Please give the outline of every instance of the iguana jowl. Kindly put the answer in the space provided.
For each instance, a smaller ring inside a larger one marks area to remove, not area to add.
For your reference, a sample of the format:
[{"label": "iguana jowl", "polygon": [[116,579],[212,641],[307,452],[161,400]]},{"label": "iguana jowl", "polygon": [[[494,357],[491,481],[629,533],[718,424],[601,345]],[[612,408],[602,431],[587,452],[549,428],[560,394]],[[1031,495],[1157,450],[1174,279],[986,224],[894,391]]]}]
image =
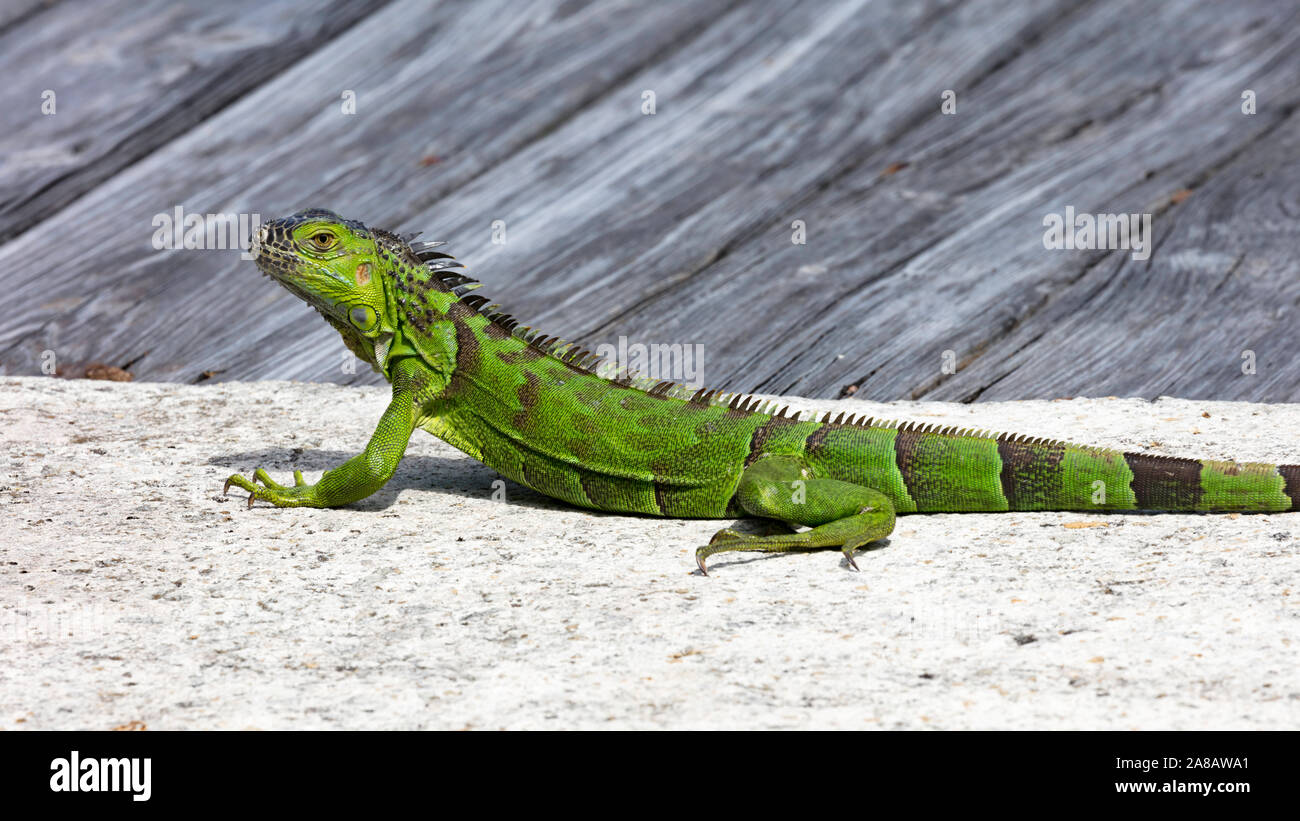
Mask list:
[{"label": "iguana jowl", "polygon": [[724,529],[696,553],[701,572],[709,555],[726,551],[778,552],[839,547],[854,570],[853,551],[890,534],[897,513],[1055,510],[1278,511],[1300,509],[1300,467],[1174,458],[1102,449],[1048,440],[840,416],[813,419],[756,399],[626,376],[610,379],[595,374],[595,356],[521,325],[471,290],[478,287],[436,243],[415,242],[317,208],[263,224],[251,247],[260,269],[313,306],[339,331],[348,347],[389,379],[393,396],[364,452],[309,483],[296,471],[294,486],[281,486],[259,468],[252,479],[231,475],[224,488],[235,485],[276,506],[333,507],[372,495],[394,474],[414,428],[422,428],[516,482],[572,504],[609,511],[680,517],[726,518],[751,515],[812,529],[757,536]]}]

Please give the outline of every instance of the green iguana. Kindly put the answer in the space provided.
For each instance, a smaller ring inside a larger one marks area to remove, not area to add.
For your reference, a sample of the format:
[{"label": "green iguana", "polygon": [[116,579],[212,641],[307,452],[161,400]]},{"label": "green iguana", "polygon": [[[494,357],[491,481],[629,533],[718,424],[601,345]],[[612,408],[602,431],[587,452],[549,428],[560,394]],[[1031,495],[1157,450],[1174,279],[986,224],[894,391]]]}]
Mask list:
[{"label": "green iguana", "polygon": [[1109,450],[1050,440],[826,414],[821,420],[755,398],[649,380],[619,372],[612,379],[598,375],[595,355],[522,325],[472,290],[478,286],[436,242],[419,242],[315,209],[263,224],[250,248],[260,269],[318,310],[356,353],[392,384],[392,398],[364,452],[308,484],[297,470],[293,487],[279,485],[260,467],[250,479],[235,474],[225,482],[277,506],[333,507],[357,501],[378,490],[396,470],[414,428],[420,427],[512,480],[572,504],[606,511],[676,517],[730,518],[749,515],[775,520],[789,531],[753,536],[725,528],[695,554],[702,573],[708,556],[725,551],[779,552],[838,547],[855,571],[854,551],[891,533],[896,513],[1059,510],[1278,511],[1300,509],[1300,466],[1184,459]]}]

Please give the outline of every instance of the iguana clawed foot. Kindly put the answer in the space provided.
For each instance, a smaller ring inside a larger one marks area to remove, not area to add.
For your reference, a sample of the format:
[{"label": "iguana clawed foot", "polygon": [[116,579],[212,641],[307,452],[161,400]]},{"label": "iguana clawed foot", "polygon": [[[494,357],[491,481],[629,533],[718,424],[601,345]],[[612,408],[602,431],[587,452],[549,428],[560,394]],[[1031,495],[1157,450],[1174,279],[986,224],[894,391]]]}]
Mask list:
[{"label": "iguana clawed foot", "polygon": [[776,520],[767,520],[760,532],[754,533],[743,532],[734,528],[725,528],[716,532],[710,541],[710,545],[725,541],[741,540],[773,535],[787,535],[796,532],[796,528],[788,523]]},{"label": "iguana clawed foot", "polygon": [[[264,469],[257,468],[251,480],[239,474],[232,475],[226,481],[223,487],[223,495],[228,494],[230,487],[234,485],[249,492],[248,507],[252,508],[255,500],[259,499],[270,502],[278,507],[307,506],[319,506],[310,498],[315,486],[306,482],[301,471],[294,470],[295,486],[285,486],[273,481]],[[263,486],[259,486],[256,482],[261,482]]]},{"label": "iguana clawed foot", "polygon": [[706,546],[698,548],[696,552],[697,565],[702,575],[709,575],[705,560],[716,553],[737,551],[778,552],[808,551],[839,546],[850,569],[856,571],[860,570],[853,556],[854,552],[872,542],[885,537],[893,528],[894,512],[890,509],[864,509],[853,516],[797,533],[757,536],[744,534],[730,528],[718,531]]}]

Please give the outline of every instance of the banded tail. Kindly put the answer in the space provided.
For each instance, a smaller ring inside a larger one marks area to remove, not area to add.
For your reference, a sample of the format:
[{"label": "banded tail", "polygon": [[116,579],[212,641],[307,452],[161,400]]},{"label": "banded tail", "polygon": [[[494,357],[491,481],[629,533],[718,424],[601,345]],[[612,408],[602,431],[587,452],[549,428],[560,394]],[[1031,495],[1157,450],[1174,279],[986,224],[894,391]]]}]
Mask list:
[{"label": "banded tail", "polygon": [[[1184,458],[1082,447],[1063,443],[1035,444],[1004,438],[996,441],[1002,465],[998,478],[1011,510],[1088,509],[1200,512],[1277,512],[1300,509],[1300,466]],[[1062,487],[1077,481],[1095,490],[1085,505],[1057,507],[1050,502],[1077,502],[1077,495],[1067,491],[1054,493],[1042,480],[1043,467],[1060,473]],[[1105,502],[1096,502],[1097,482],[1104,482]],[[1065,466],[1073,463],[1073,473]]]},{"label": "banded tail", "polygon": [[1193,459],[1128,452],[1008,434],[996,435],[953,428],[850,420],[845,423],[825,421],[807,433],[803,448],[807,458],[831,476],[876,487],[890,496],[898,512],[965,512],[1063,510],[1092,511],[1135,510],[1179,512],[1279,512],[1300,509],[1300,466]]}]

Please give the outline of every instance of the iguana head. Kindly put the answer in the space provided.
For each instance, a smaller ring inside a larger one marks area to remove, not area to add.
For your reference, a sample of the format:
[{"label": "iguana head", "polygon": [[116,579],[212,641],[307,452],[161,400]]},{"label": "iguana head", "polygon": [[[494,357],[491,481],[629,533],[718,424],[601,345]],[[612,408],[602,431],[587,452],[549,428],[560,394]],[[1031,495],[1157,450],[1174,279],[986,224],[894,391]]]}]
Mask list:
[{"label": "iguana head", "polygon": [[319,311],[341,333],[349,347],[362,359],[374,363],[374,341],[384,333],[391,333],[396,325],[389,308],[382,279],[376,272],[380,238],[361,223],[345,219],[327,210],[309,209],[290,216],[264,223],[252,238],[250,250],[259,268]]},{"label": "iguana head", "polygon": [[417,353],[432,366],[447,362],[446,346],[431,341],[430,334],[467,290],[477,287],[476,281],[448,269],[464,267],[447,254],[434,250],[444,242],[410,243],[404,238],[321,209],[311,209],[264,223],[251,239],[250,250],[259,268],[316,309],[337,329],[353,353],[384,373],[390,358]]}]

